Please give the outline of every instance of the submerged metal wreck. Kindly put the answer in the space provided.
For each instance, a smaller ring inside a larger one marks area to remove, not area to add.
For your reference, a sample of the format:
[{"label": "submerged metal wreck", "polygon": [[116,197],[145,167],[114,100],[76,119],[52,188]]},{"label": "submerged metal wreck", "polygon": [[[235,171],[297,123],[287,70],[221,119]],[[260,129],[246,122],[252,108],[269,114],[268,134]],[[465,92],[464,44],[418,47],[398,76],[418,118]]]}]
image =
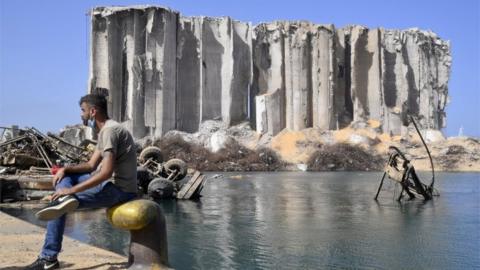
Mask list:
[{"label": "submerged metal wreck", "polygon": [[422,196],[426,200],[431,200],[435,196],[439,196],[438,191],[434,188],[435,178],[434,168],[432,158],[429,150],[423,138],[413,117],[410,117],[410,120],[413,124],[428,154],[430,161],[432,173],[432,178],[430,184],[425,184],[421,181],[409,159],[395,146],[389,146],[389,157],[381,180],[374,199],[377,200],[383,185],[384,180],[386,176],[401,185],[401,191],[396,201],[401,201],[405,192],[411,200],[417,197],[414,195]]}]

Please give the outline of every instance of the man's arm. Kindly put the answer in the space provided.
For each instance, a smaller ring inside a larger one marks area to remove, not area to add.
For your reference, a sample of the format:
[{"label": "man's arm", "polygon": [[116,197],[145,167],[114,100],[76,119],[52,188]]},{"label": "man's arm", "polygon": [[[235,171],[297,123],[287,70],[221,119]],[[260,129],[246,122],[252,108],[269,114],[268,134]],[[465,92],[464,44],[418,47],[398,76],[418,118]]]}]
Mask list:
[{"label": "man's arm", "polygon": [[94,175],[86,181],[74,186],[73,187],[59,190],[52,196],[52,201],[63,195],[68,195],[84,191],[95,186],[112,177],[113,173],[114,166],[114,162],[115,158],[113,153],[107,150],[104,155],[100,172]]},{"label": "man's arm", "polygon": [[53,178],[53,186],[56,186],[62,179],[65,175],[65,174],[84,173],[88,173],[94,171],[102,159],[101,153],[99,150],[95,150],[89,161],[85,163],[81,163],[81,164],[69,166],[62,168],[59,169]]}]

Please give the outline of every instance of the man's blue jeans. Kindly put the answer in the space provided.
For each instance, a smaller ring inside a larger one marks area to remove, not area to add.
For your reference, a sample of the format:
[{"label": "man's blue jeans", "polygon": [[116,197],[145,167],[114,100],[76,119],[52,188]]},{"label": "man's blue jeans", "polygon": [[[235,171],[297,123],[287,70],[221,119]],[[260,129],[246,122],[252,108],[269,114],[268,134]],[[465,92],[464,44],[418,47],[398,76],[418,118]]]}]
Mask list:
[{"label": "man's blue jeans", "polygon": [[[79,202],[79,208],[94,208],[109,207],[124,202],[128,201],[136,197],[136,193],[130,193],[124,192],[110,182],[104,182],[94,187],[74,195]],[[45,240],[40,256],[49,260],[56,259],[58,254],[61,250],[64,230],[65,228],[66,215],[64,215],[59,218],[48,222]],[[83,182],[90,178],[90,174],[72,174],[65,177],[56,185],[55,189],[58,190],[64,188],[68,188]]]}]

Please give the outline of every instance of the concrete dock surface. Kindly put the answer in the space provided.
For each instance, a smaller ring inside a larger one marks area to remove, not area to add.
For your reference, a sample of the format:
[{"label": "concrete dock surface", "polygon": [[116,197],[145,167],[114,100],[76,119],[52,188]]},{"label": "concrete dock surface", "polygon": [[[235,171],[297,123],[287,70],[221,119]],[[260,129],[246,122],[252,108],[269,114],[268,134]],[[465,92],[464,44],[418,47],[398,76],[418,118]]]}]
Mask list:
[{"label": "concrete dock surface", "polygon": [[[45,229],[16,218],[4,213],[0,211],[0,238],[1,242],[0,255],[0,269],[23,269],[23,267],[33,262],[37,257],[43,244]],[[68,237],[64,236],[62,253],[59,256],[60,265],[61,269],[126,269],[127,258],[112,252],[86,244]]]}]

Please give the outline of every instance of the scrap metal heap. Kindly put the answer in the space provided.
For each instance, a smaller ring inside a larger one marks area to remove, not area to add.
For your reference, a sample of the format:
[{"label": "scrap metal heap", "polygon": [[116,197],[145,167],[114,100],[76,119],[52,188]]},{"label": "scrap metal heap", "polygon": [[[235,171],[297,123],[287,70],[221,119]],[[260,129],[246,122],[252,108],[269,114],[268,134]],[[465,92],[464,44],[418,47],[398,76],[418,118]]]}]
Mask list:
[{"label": "scrap metal heap", "polygon": [[[24,129],[0,127],[0,138],[9,138],[2,142],[0,141],[0,165],[5,166],[15,166],[19,168],[29,168],[32,166],[44,167],[50,169],[56,165],[84,162],[88,161],[91,151],[87,148],[76,146],[51,133],[44,134],[35,128],[28,128]],[[7,133],[6,130],[11,130],[14,132]]]},{"label": "scrap metal heap", "polygon": [[[59,168],[69,164],[76,164],[88,161],[94,150],[95,141],[85,140],[77,146],[68,142],[63,138],[51,133],[44,134],[35,128],[0,127],[0,204],[4,199],[19,200],[37,199],[49,194],[53,189],[51,182],[51,175]],[[200,193],[204,186],[206,179],[199,171],[191,172],[192,176],[187,178],[187,164],[179,159],[171,159],[164,163],[161,151],[158,147],[151,146],[143,149],[137,159],[139,188],[141,195],[147,195],[153,199],[192,199],[200,197]],[[182,181],[185,178],[189,180]]]}]

